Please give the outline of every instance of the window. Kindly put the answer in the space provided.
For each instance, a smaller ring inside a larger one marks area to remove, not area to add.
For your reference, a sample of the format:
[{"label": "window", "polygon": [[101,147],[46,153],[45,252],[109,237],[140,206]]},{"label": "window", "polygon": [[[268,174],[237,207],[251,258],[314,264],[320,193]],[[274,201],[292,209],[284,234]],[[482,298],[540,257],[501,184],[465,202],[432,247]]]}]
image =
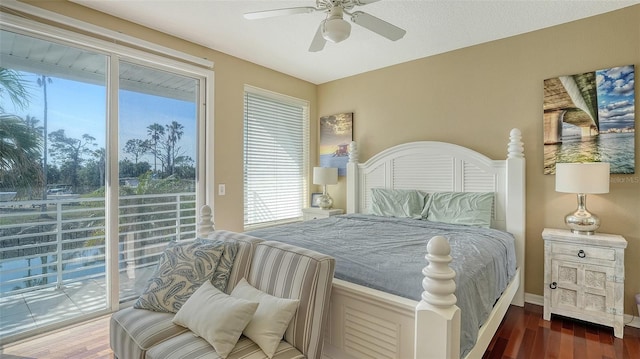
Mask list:
[{"label": "window", "polygon": [[301,100],[253,88],[248,86],[245,90],[244,140],[244,222],[245,228],[291,221],[300,219],[307,196],[308,148],[308,102]]}]

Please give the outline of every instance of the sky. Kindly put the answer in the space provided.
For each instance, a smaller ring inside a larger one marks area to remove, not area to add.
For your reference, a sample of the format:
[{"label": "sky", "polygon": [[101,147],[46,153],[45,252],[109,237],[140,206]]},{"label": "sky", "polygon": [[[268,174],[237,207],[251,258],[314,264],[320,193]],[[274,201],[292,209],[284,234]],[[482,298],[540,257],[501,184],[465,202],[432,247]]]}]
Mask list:
[{"label": "sky", "polygon": [[613,128],[633,128],[635,119],[635,109],[634,88],[635,84],[634,75],[634,65],[617,67],[596,71],[597,96],[598,100],[598,114],[600,125],[600,130],[607,130]]},{"label": "sky", "polygon": [[[47,84],[48,113],[47,129],[48,133],[64,128],[66,136],[80,139],[84,133],[95,137],[98,147],[105,147],[106,135],[106,90],[104,86],[52,77],[52,82]],[[165,126],[175,120],[184,126],[184,134],[179,144],[187,155],[196,160],[196,105],[192,102],[183,101],[122,90],[120,94],[120,123],[119,127],[120,137],[119,144],[120,156],[131,157],[121,151],[127,140],[133,138],[148,139],[147,127],[154,122]],[[38,126],[43,126],[44,114],[44,101],[43,88],[37,85],[37,75],[25,73],[24,79],[30,83],[29,90],[31,97],[27,109],[16,109],[7,98],[0,98],[5,111],[24,117],[28,115],[39,120]],[[151,155],[142,158],[152,164],[153,160]]]}]

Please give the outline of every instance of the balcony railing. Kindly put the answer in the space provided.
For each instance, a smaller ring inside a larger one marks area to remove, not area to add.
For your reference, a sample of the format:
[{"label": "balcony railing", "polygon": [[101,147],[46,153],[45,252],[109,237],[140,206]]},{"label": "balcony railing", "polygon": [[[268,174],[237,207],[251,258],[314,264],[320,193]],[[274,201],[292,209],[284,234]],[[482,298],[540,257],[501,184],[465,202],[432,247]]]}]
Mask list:
[{"label": "balcony railing", "polygon": [[108,291],[105,240],[108,236],[111,243],[118,241],[118,268],[108,269],[119,278],[119,297],[121,302],[133,299],[142,292],[166,243],[173,240],[194,239],[196,235],[195,193],[189,193],[129,196],[119,197],[118,233],[106,233],[105,202],[103,198],[77,198],[31,201],[0,201],[0,346],[55,327],[60,323],[70,323],[95,313],[106,311]]},{"label": "balcony railing", "polygon": [[[52,287],[60,288],[69,283],[91,279],[105,277],[105,198],[70,198],[72,199],[0,202],[0,298]],[[120,197],[118,226],[119,272],[135,279],[136,272],[154,265],[168,241],[196,238],[195,193],[177,193]],[[121,301],[138,294],[143,288],[135,289],[129,288],[128,293],[123,292],[121,287]]]}]

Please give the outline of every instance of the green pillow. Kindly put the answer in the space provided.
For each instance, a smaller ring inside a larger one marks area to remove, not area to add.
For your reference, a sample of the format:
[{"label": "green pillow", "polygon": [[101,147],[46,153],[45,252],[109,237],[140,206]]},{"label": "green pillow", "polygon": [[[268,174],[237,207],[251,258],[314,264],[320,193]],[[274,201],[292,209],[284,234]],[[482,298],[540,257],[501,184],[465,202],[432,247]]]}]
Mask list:
[{"label": "green pillow", "polygon": [[494,197],[494,193],[476,192],[438,192],[430,194],[427,204],[422,212],[422,217],[430,221],[474,226],[486,228],[490,228],[491,224]]},{"label": "green pillow", "polygon": [[381,216],[405,218],[422,219],[421,213],[427,200],[428,194],[417,190],[399,189],[371,188],[371,198],[370,213],[374,215]]}]

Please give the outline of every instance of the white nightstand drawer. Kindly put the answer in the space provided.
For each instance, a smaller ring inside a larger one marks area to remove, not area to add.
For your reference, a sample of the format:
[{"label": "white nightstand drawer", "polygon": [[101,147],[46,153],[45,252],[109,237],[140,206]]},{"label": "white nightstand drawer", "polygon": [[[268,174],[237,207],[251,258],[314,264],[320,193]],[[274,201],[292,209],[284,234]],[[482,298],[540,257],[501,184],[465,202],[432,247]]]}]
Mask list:
[{"label": "white nightstand drawer", "polygon": [[301,211],[303,211],[303,220],[310,220],[326,218],[337,215],[343,214],[345,212],[341,209],[333,209],[325,210],[318,208],[305,208]]},{"label": "white nightstand drawer", "polygon": [[552,246],[553,255],[566,255],[571,257],[582,258],[586,260],[593,259],[615,261],[615,250],[611,248],[595,247],[577,244],[577,245],[562,244],[554,243]]}]

